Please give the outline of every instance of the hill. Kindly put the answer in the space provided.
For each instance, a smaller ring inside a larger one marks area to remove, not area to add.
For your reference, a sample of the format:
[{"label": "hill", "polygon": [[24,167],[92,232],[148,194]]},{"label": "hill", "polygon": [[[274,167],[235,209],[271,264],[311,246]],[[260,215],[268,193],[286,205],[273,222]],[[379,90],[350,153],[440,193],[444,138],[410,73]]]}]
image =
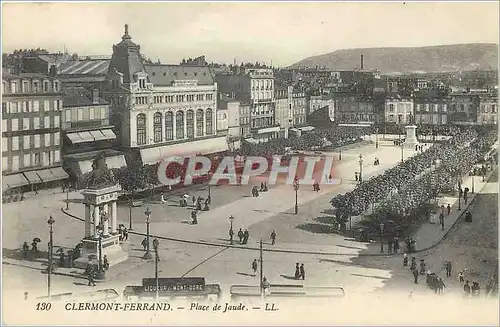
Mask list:
[{"label": "hill", "polygon": [[370,70],[377,69],[384,73],[425,72],[439,72],[481,70],[498,70],[498,45],[493,43],[472,43],[470,44],[461,44],[421,47],[400,47],[345,49],[321,55],[306,58],[290,66],[291,69],[300,66],[314,67],[319,66],[325,66],[330,69],[347,70],[360,68],[360,56],[364,54],[364,68]]}]

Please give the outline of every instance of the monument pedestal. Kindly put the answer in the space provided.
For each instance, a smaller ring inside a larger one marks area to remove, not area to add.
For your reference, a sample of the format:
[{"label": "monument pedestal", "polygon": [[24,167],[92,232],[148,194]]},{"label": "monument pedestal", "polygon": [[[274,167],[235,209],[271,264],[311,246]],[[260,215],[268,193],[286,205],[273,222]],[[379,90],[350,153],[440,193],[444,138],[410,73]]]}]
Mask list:
[{"label": "monument pedestal", "polygon": [[[111,234],[107,236],[103,236],[101,241],[102,253],[102,259],[106,254],[110,267],[119,263],[126,261],[128,258],[128,253],[122,250],[119,240],[119,234]],[[74,262],[74,268],[85,269],[88,263],[98,264],[99,260],[99,238],[90,237],[82,240],[83,245],[81,249],[81,257]]]},{"label": "monument pedestal", "polygon": [[415,147],[420,144],[416,136],[416,130],[417,126],[413,125],[407,125],[409,126],[405,126],[406,132],[406,136],[405,141],[403,145],[406,149],[407,148],[415,150]]}]

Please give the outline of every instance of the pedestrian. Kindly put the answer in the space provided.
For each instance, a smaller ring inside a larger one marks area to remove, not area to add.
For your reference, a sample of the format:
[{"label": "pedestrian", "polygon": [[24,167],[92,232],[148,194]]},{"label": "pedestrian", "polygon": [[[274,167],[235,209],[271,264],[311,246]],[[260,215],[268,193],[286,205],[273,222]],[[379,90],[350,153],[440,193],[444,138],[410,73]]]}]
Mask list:
[{"label": "pedestrian", "polygon": [[157,261],[161,261],[161,259],[160,259],[158,251],[159,247],[159,240],[156,238],[154,238],[152,243],[153,245],[153,247],[155,251],[156,259]]},{"label": "pedestrian", "polygon": [[446,261],[446,277],[451,277],[452,275],[452,265],[451,261]]},{"label": "pedestrian", "polygon": [[390,238],[388,241],[388,254],[392,254],[393,242],[392,238],[391,240]]},{"label": "pedestrian", "polygon": [[33,253],[34,252],[38,252],[37,245],[37,243],[34,239],[32,243],[31,244]]},{"label": "pedestrian", "polygon": [[191,214],[192,221],[191,224],[196,225],[197,223],[197,216],[198,212],[196,209],[192,211]]},{"label": "pedestrian", "polygon": [[88,286],[96,286],[94,279],[94,277],[95,273],[93,268],[90,268],[90,270],[88,274]]},{"label": "pedestrian", "polygon": [[465,221],[468,222],[472,222],[472,215],[469,210],[468,212],[467,210],[465,217]]},{"label": "pedestrian", "polygon": [[408,266],[408,256],[405,252],[403,258],[403,265],[404,267]]},{"label": "pedestrian", "polygon": [[34,194],[34,195],[38,195],[39,194],[37,188],[37,186],[33,186]]},{"label": "pedestrian", "polygon": [[22,247],[23,255],[24,259],[27,259],[28,258],[29,246],[27,243],[28,242],[24,242]]},{"label": "pedestrian", "polygon": [[358,174],[359,173],[355,172],[355,180],[357,183],[358,179]]},{"label": "pedestrian", "polygon": [[233,244],[233,240],[234,232],[232,229],[229,229],[229,231],[230,243]]},{"label": "pedestrian", "polygon": [[258,266],[257,259],[254,259],[253,263],[252,261],[252,265],[253,275],[256,276],[256,274]]},{"label": "pedestrian", "polygon": [[[411,259],[410,270],[412,271],[417,270],[416,261],[415,257],[412,257]],[[418,274],[418,271],[417,272]]]},{"label": "pedestrian", "polygon": [[106,272],[109,269],[110,265],[108,260],[107,255],[104,255],[103,260],[103,268]]},{"label": "pedestrian", "polygon": [[239,239],[239,243],[242,244],[243,244],[243,240],[244,234],[242,230],[242,228],[240,228],[237,234]]},{"label": "pedestrian", "polygon": [[166,202],[164,198],[164,194],[162,191],[161,196],[161,200],[160,198],[161,204],[165,204]]},{"label": "pedestrian", "polygon": [[196,204],[196,199],[194,195],[192,197],[192,203],[194,207]]},{"label": "pedestrian", "polygon": [[148,242],[147,238],[144,238],[141,243],[141,244],[143,247],[144,251],[145,251],[147,250]]},{"label": "pedestrian", "polygon": [[426,270],[426,264],[423,258],[422,260],[421,258],[420,263],[420,274],[423,275],[425,274]]},{"label": "pedestrian", "polygon": [[464,288],[464,295],[467,297],[469,297],[471,293],[471,288],[469,284],[469,281],[467,280],[464,285],[463,290]]},{"label": "pedestrian", "polygon": [[271,285],[265,276],[264,278],[263,276],[262,285],[264,291],[264,295],[267,296],[270,292],[270,287]]},{"label": "pedestrian", "polygon": [[446,287],[443,280],[441,279],[443,278],[439,278],[438,283],[438,294],[443,294],[444,290],[445,286]]},{"label": "pedestrian", "polygon": [[301,276],[300,271],[300,267],[299,263],[296,263],[295,272],[295,278],[297,281],[300,277]]},{"label": "pedestrian", "polygon": [[249,231],[246,229],[245,228],[243,239],[243,244],[247,244],[248,243],[249,235]]},{"label": "pedestrian", "polygon": [[415,269],[413,270],[414,282],[416,284],[418,284],[418,279],[419,273],[417,269]]},{"label": "pedestrian", "polygon": [[451,209],[451,207],[449,203],[447,206],[447,215],[450,215]]},{"label": "pedestrian", "polygon": [[303,262],[300,266],[300,277],[303,279],[301,280],[305,280],[305,268]]},{"label": "pedestrian", "polygon": [[275,243],[276,238],[276,234],[275,230],[273,230],[270,236],[272,242],[271,245],[274,245]]},{"label": "pedestrian", "polygon": [[429,288],[430,287],[431,281],[431,271],[429,270],[427,270],[426,275],[426,284]]},{"label": "pedestrian", "polygon": [[128,231],[125,227],[123,230],[123,242],[127,241],[128,239],[129,233],[128,235]]},{"label": "pedestrian", "polygon": [[462,284],[464,281],[464,275],[462,271],[460,271],[458,275],[459,282]]}]

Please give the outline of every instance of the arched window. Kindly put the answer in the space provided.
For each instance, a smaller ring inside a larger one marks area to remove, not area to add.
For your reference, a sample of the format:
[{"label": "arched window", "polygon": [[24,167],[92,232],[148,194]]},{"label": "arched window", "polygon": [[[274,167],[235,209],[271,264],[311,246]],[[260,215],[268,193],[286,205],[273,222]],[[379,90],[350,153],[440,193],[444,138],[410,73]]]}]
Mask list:
[{"label": "arched window", "polygon": [[205,116],[206,114],[206,134],[209,135],[213,134],[213,119],[212,114],[213,116],[212,109],[208,108],[206,111]]},{"label": "arched window", "polygon": [[186,120],[187,134],[187,138],[194,138],[194,113],[192,110],[188,110],[186,114]]},{"label": "arched window", "polygon": [[182,111],[178,111],[176,114],[176,138],[179,139],[184,139],[184,114]]},{"label": "arched window", "polygon": [[196,113],[196,120],[197,132],[197,136],[203,136],[203,128],[204,130],[203,117],[204,113],[202,109],[198,109]]},{"label": "arched window", "polygon": [[162,114],[158,112],[154,114],[153,119],[153,124],[154,138],[154,142],[162,142]]},{"label": "arched window", "polygon": [[165,115],[165,140],[173,140],[173,116],[172,112],[166,112]]},{"label": "arched window", "polygon": [[146,115],[144,114],[138,114],[136,120],[137,118],[137,145],[142,145],[146,144]]}]

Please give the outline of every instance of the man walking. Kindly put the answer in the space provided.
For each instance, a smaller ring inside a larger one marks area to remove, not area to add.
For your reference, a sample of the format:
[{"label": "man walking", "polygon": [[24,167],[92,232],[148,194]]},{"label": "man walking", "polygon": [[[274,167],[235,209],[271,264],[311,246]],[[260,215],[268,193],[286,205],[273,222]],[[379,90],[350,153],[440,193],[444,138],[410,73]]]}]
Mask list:
[{"label": "man walking", "polygon": [[305,268],[303,262],[300,266],[300,277],[303,279],[301,280],[305,280]]},{"label": "man walking", "polygon": [[275,230],[273,230],[270,236],[272,242],[271,245],[274,245],[275,243],[276,238],[276,234]]},{"label": "man walking", "polygon": [[254,259],[253,263],[252,261],[252,267],[254,278],[256,275],[256,274],[258,266],[257,259]]},{"label": "man walking", "polygon": [[301,276],[300,271],[300,267],[299,263],[296,263],[295,272],[295,278],[297,281],[300,277]]},{"label": "man walking", "polygon": [[237,234],[239,239],[239,243],[242,244],[243,242],[244,233],[243,232],[241,228],[240,228]]},{"label": "man walking", "polygon": [[89,270],[88,275],[88,286],[96,286],[94,279],[94,277],[95,271],[93,267],[92,266]]},{"label": "man walking", "polygon": [[161,261],[158,253],[159,242],[157,238],[154,238],[152,245],[153,245],[153,249],[154,249],[157,260],[157,261]]},{"label": "man walking", "polygon": [[147,249],[148,242],[147,238],[144,238],[141,243],[141,244],[143,247],[144,251],[148,250]]},{"label": "man walking", "polygon": [[243,244],[247,244],[248,242],[249,237],[249,233],[247,229],[245,229],[243,237]]},{"label": "man walking", "polygon": [[450,215],[451,209],[451,207],[449,203],[447,206],[447,215]]},{"label": "man walking", "polygon": [[417,269],[413,269],[414,283],[414,284],[418,284],[418,281],[419,273]]},{"label": "man walking", "polygon": [[446,261],[446,277],[451,277],[452,275],[452,265],[451,261]]}]

